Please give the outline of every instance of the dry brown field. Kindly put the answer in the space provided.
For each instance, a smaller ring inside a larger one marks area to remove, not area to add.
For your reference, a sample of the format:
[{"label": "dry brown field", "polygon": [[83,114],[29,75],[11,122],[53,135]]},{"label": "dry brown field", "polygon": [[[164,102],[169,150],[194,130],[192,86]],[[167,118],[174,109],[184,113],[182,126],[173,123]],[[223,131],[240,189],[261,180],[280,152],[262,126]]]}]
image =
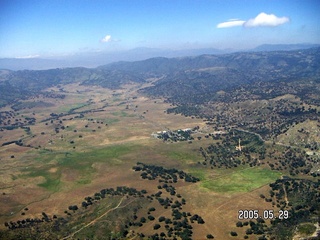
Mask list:
[{"label": "dry brown field", "polygon": [[[163,166],[169,168],[177,168],[192,173],[198,173],[202,171],[205,176],[213,179],[217,176],[229,176],[230,171],[208,171],[197,167],[196,163],[202,160],[198,148],[207,146],[213,141],[209,139],[194,140],[191,144],[187,142],[169,143],[153,138],[151,134],[158,131],[191,128],[198,126],[204,131],[210,131],[203,120],[166,113],[170,105],[158,98],[154,99],[139,95],[137,90],[144,86],[128,85],[122,89],[114,90],[70,84],[62,87],[65,99],[34,99],[29,101],[40,101],[52,103],[52,107],[42,108],[38,107],[20,110],[18,115],[31,116],[37,119],[35,125],[31,125],[29,133],[21,128],[0,131],[0,146],[7,142],[22,139],[24,146],[19,146],[14,143],[0,147],[0,226],[4,229],[4,222],[15,221],[27,217],[36,217],[43,212],[50,214],[64,215],[64,211],[72,204],[81,204],[85,196],[90,196],[104,188],[120,186],[126,186],[156,192],[157,181],[145,181],[131,168],[138,162]],[[256,209],[261,211],[270,209],[271,205],[260,198],[259,194],[268,192],[267,183],[247,192],[216,192],[206,188],[199,182],[195,184],[176,184],[177,191],[188,201],[183,210],[196,213],[203,217],[205,224],[194,226],[194,239],[202,239],[210,232],[217,239],[236,239],[230,236],[230,231],[236,231],[242,239],[246,228],[236,228],[239,209]],[[145,224],[139,231],[148,234],[153,234],[152,224]],[[170,215],[170,210],[156,212],[155,217]],[[64,114],[57,119],[50,118],[51,113]],[[60,92],[59,88],[51,88],[51,92]],[[152,203],[159,209],[158,203]],[[79,112],[84,112],[81,118]],[[253,235],[250,239],[256,239]]]}]

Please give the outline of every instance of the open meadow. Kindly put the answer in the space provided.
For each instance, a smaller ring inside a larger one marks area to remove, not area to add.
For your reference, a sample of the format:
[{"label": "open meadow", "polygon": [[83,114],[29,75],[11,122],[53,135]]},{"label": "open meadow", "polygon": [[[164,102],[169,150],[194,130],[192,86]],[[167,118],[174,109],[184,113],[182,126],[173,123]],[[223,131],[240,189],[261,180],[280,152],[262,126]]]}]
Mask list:
[{"label": "open meadow", "polygon": [[[11,121],[22,118],[35,118],[35,124],[29,126],[10,129],[3,128],[0,134],[0,173],[0,227],[5,232],[5,223],[40,218],[44,215],[68,220],[64,223],[60,223],[60,231],[54,232],[49,225],[40,225],[40,236],[47,239],[57,237],[63,239],[91,238],[98,239],[108,231],[113,237],[125,237],[120,234],[133,216],[134,220],[141,219],[142,225],[131,224],[127,231],[127,238],[138,239],[137,233],[149,236],[166,231],[172,227],[172,210],[163,206],[156,194],[162,189],[162,199],[171,199],[171,204],[184,198],[184,204],[177,208],[187,214],[200,216],[204,222],[191,220],[193,239],[205,239],[209,233],[217,239],[236,239],[229,233],[236,232],[242,239],[245,235],[250,239],[256,239],[255,235],[246,235],[246,227],[236,227],[240,210],[257,210],[261,213],[265,210],[277,210],[276,206],[259,197],[269,193],[269,184],[287,174],[286,170],[272,170],[264,163],[272,160],[271,155],[260,164],[253,166],[243,164],[235,168],[224,167],[212,168],[202,165],[203,157],[199,150],[219,141],[205,136],[214,132],[203,119],[165,113],[170,105],[160,98],[149,98],[138,94],[137,90],[144,86],[136,84],[127,85],[118,90],[114,90],[70,84],[49,89],[53,93],[63,92],[65,98],[52,99],[44,97],[29,99],[21,103]],[[175,189],[175,195],[165,191],[158,177],[144,180],[138,171],[132,169],[139,162],[150,166],[155,165],[170,169],[179,169],[201,180],[194,183],[183,181],[169,181]],[[148,195],[136,199],[118,196],[98,197],[93,205],[87,208],[84,198],[91,196],[102,189],[119,187],[120,186],[147,191]],[[165,141],[151,135],[161,131],[195,128],[199,129],[192,141]],[[155,208],[152,213],[155,220],[147,219],[151,214],[147,209]],[[81,210],[76,211],[69,207],[75,205]],[[168,219],[166,227],[160,218]],[[159,229],[154,225],[159,218]],[[51,229],[47,236],[44,229]]]}]

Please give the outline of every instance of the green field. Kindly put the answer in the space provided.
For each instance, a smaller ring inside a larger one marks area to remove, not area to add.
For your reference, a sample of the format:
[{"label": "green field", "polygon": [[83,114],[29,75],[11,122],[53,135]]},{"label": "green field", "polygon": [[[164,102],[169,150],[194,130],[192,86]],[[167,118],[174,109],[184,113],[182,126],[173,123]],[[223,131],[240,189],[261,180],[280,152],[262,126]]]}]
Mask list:
[{"label": "green field", "polygon": [[266,169],[256,168],[247,168],[245,169],[238,169],[233,172],[229,174],[226,174],[215,179],[211,179],[207,177],[202,181],[201,186],[206,189],[216,192],[227,193],[248,192],[258,188],[266,184],[273,182],[281,176],[282,173]]},{"label": "green field", "polygon": [[[93,176],[92,175],[96,170],[92,166],[93,164],[98,162],[102,163],[106,163],[110,166],[122,165],[123,161],[121,157],[133,151],[139,147],[135,145],[123,144],[119,145],[110,146],[103,148],[95,149],[85,152],[71,152],[62,153],[41,151],[41,156],[37,159],[47,164],[43,165],[40,167],[30,167],[23,171],[26,173],[21,176],[23,178],[29,177],[33,178],[38,177],[42,177],[46,180],[42,183],[38,184],[38,186],[45,188],[50,191],[58,191],[61,185],[61,172],[64,170],[71,170],[77,172],[78,177],[75,183],[81,185],[90,183]],[[49,170],[54,167],[57,167],[57,171],[53,173]]]},{"label": "green field", "polygon": [[98,162],[103,162],[107,163],[112,166],[113,165],[118,165],[122,163],[122,160],[118,158],[135,150],[136,146],[128,144],[124,144],[120,145],[109,146],[104,148],[95,149],[90,151],[84,152],[74,152],[67,154],[62,158],[57,162],[59,162],[59,166],[64,167],[69,167],[74,169],[81,170],[91,167],[92,164]]},{"label": "green field", "polygon": [[60,170],[54,173],[50,173],[49,170],[52,165],[46,165],[48,166],[43,166],[40,168],[34,167],[30,167],[27,169],[22,171],[23,174],[18,177],[28,179],[34,178],[41,177],[45,180],[37,185],[46,189],[50,191],[55,192],[59,190],[61,186],[60,187],[61,181],[60,183],[61,172]]},{"label": "green field", "polygon": [[174,150],[167,153],[168,157],[172,158],[172,159],[180,161],[184,163],[192,162],[196,162],[199,157],[196,153],[183,151],[178,151]]},{"label": "green field", "polygon": [[103,120],[105,123],[110,125],[111,124],[119,122],[120,120],[116,118],[110,118]]},{"label": "green field", "polygon": [[69,104],[62,106],[61,106],[56,110],[59,112],[65,112],[63,113],[69,112],[75,109],[79,109],[88,105],[87,103],[75,103],[73,104]]},{"label": "green field", "polygon": [[60,175],[56,176],[47,175],[43,176],[45,177],[45,182],[43,183],[38,184],[38,186],[42,187],[50,191],[51,191],[55,192],[59,190],[60,186]]},{"label": "green field", "polygon": [[134,117],[137,115],[133,114],[129,114],[123,111],[118,111],[120,112],[113,112],[112,115],[119,117]]}]

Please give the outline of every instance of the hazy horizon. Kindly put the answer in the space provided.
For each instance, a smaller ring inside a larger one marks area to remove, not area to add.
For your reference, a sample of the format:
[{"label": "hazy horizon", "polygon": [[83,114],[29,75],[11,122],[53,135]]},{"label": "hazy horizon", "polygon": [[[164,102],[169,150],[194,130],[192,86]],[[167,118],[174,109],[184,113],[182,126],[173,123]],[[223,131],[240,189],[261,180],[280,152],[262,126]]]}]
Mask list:
[{"label": "hazy horizon", "polygon": [[263,44],[251,49],[224,49],[224,50],[212,48],[186,49],[175,50],[171,49],[149,48],[138,48],[127,50],[111,52],[106,51],[96,52],[81,52],[69,55],[48,57],[33,56],[29,56],[13,58],[0,58],[0,69],[4,69],[16,71],[17,70],[42,70],[58,68],[82,67],[89,68],[94,68],[108,64],[123,61],[131,62],[136,61],[140,61],[160,57],[170,58],[191,57],[199,56],[205,54],[220,55],[241,52],[277,51],[301,50],[320,46],[320,44],[307,44],[304,43],[300,44]]}]

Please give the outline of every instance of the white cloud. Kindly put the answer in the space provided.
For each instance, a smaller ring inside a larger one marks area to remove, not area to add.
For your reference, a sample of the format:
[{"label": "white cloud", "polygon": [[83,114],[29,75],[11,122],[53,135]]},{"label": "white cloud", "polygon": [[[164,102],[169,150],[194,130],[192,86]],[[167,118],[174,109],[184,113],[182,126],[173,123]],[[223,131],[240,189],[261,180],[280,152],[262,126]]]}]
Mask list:
[{"label": "white cloud", "polygon": [[252,27],[267,26],[271,26],[273,27],[281,25],[290,21],[288,17],[277,17],[276,15],[272,14],[267,14],[263,12],[262,12],[254,18],[247,21],[244,24],[245,27]]},{"label": "white cloud", "polygon": [[111,36],[112,35],[106,35],[102,40],[101,38],[101,42],[108,42],[112,41]]},{"label": "white cloud", "polygon": [[225,22],[220,23],[215,27],[220,28],[227,28],[240,26],[247,27],[258,27],[271,26],[273,27],[281,25],[290,21],[291,20],[287,17],[277,17],[276,15],[272,14],[267,14],[263,12],[259,14],[254,18],[245,21],[237,19],[231,19]]},{"label": "white cloud", "polygon": [[245,22],[246,21],[236,19],[232,19],[226,22],[219,23],[217,26],[217,28],[227,28],[231,27],[242,26]]}]

